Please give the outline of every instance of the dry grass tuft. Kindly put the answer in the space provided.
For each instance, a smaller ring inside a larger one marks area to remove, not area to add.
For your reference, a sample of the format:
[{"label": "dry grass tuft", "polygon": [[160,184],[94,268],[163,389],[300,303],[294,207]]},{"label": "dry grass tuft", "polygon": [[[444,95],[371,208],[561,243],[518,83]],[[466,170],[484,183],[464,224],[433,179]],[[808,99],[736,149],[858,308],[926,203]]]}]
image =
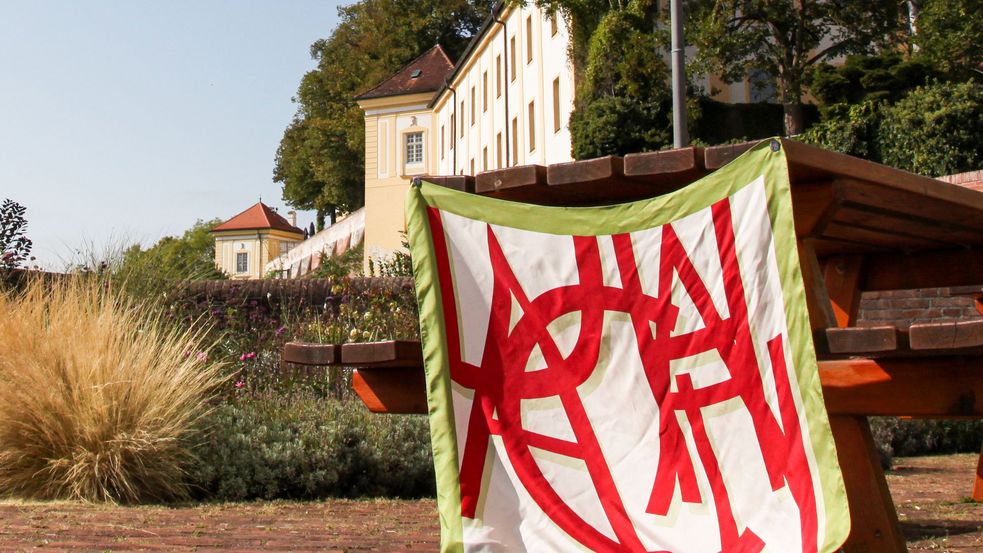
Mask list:
[{"label": "dry grass tuft", "polygon": [[157,310],[107,291],[94,279],[74,279],[51,284],[35,282],[18,295],[0,295],[0,496],[35,499],[78,499],[90,501],[131,502],[157,501],[185,497],[188,491],[183,472],[202,419],[209,409],[209,399],[221,382],[218,365],[207,361],[207,348],[200,331],[181,331],[163,321]]}]

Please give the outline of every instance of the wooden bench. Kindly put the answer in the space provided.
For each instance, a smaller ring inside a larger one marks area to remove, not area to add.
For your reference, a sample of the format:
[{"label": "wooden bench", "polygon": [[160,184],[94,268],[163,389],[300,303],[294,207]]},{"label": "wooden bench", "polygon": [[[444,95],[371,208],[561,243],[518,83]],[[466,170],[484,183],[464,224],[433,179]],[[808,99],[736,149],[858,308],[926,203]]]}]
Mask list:
[{"label": "wooden bench", "polygon": [[[982,418],[983,410],[983,321],[959,321],[913,325],[909,328],[856,326],[861,292],[918,288],[979,286],[983,281],[983,193],[792,141],[782,140],[788,161],[799,255],[826,404],[851,507],[852,529],[845,552],[894,552],[907,550],[866,418],[874,415],[943,418]],[[707,148],[689,148],[544,166],[525,166],[486,172],[473,177],[433,177],[428,180],[470,192],[506,199],[546,205],[592,205],[629,201],[674,191],[727,163],[753,144]],[[426,403],[420,344],[415,342],[315,346],[290,344],[284,350],[284,361],[304,363],[304,359],[354,367],[353,388],[370,410],[380,413],[425,413]],[[983,500],[983,465],[981,461],[972,496]]]}]

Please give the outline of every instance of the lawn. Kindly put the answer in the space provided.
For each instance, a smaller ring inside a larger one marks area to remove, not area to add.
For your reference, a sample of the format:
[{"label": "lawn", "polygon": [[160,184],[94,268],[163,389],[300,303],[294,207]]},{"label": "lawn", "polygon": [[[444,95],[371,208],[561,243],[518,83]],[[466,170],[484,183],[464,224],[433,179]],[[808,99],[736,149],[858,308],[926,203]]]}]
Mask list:
[{"label": "lawn", "polygon": [[[105,551],[322,551],[345,552],[372,551],[436,551],[438,544],[438,521],[434,500],[332,500],[319,502],[263,502],[124,507],[62,502],[0,502],[0,551],[64,550]],[[888,479],[911,551],[983,552],[983,505],[967,502],[977,455],[962,455],[898,458]]]}]

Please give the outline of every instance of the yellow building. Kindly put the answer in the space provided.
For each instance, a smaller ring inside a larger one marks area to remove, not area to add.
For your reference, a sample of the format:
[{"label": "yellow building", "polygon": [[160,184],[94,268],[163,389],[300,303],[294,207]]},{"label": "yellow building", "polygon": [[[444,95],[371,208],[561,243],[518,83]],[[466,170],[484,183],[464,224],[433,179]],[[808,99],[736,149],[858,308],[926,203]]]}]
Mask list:
[{"label": "yellow building", "polygon": [[572,161],[567,123],[574,101],[573,68],[568,60],[569,40],[566,24],[532,5],[521,7],[499,3],[455,66],[440,46],[432,48],[390,78],[356,99],[365,113],[365,257],[385,257],[401,247],[404,227],[404,200],[411,178],[422,175],[474,175],[483,171],[524,164],[548,164]]},{"label": "yellow building", "polygon": [[[304,240],[304,232],[296,226],[296,221],[289,221],[264,204],[259,202],[213,229],[211,233],[215,240],[215,261],[217,268],[234,279],[258,279],[264,277],[263,270],[271,260],[288,251]],[[295,216],[291,211],[291,217]]]}]

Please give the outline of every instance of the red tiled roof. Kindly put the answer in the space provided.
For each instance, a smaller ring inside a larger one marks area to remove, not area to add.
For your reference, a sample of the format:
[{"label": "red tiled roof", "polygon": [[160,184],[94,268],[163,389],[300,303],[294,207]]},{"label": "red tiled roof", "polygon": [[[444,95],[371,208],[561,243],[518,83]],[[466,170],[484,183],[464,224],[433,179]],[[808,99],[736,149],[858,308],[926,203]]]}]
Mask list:
[{"label": "red tiled roof", "polygon": [[[434,91],[438,90],[443,84],[445,78],[455,67],[441,46],[437,45],[432,48],[402,68],[394,75],[372,89],[356,97],[356,99],[366,99]],[[412,76],[419,71],[416,77]]]},{"label": "red tiled roof", "polygon": [[302,230],[294,226],[268,206],[260,202],[212,229],[212,232],[220,231],[273,229],[300,234],[304,234]]}]

